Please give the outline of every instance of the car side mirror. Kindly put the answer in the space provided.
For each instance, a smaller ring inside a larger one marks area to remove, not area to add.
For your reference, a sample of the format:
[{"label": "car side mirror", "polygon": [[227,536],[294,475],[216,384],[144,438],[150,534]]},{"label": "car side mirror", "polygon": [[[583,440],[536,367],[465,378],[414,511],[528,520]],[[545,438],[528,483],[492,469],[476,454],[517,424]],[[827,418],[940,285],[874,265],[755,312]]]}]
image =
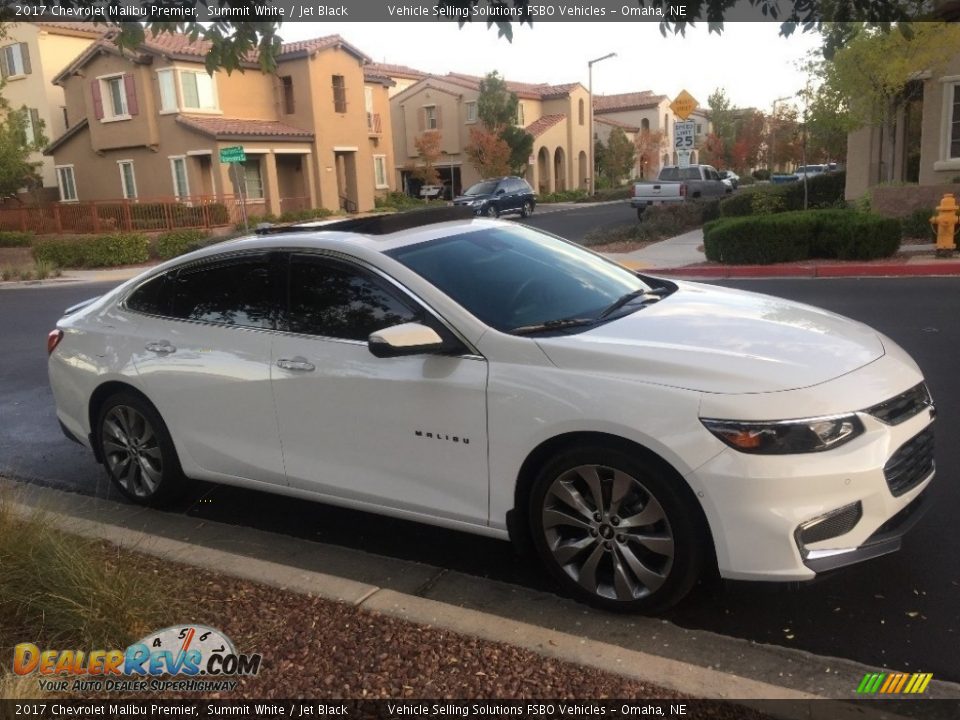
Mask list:
[{"label": "car side mirror", "polygon": [[397,357],[431,353],[443,350],[445,346],[442,338],[436,331],[429,327],[415,322],[411,322],[390,327],[371,333],[368,339],[368,348],[373,355],[379,358]]},{"label": "car side mirror", "polygon": [[497,190],[495,194],[498,195],[502,195],[506,193],[505,189],[501,188]]}]

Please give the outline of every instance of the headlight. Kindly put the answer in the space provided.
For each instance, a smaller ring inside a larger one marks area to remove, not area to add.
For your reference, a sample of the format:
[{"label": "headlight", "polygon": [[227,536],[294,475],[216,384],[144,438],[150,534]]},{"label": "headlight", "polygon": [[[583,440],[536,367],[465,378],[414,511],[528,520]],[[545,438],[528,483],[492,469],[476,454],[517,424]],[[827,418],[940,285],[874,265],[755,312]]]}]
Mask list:
[{"label": "headlight", "polygon": [[864,432],[864,426],[855,414],[841,416],[832,416],[779,421],[739,421],[701,418],[702,424],[724,443],[741,452],[755,454],[793,454],[825,451],[839,446],[851,440]]}]

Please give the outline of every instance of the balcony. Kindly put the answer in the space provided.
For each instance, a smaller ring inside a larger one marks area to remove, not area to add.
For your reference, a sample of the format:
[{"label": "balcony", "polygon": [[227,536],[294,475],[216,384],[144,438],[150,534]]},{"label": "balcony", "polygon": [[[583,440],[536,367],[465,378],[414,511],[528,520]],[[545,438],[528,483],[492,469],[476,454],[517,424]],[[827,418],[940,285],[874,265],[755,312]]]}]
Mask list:
[{"label": "balcony", "polygon": [[382,135],[382,130],[381,115],[378,113],[367,112],[367,117],[368,135]]}]

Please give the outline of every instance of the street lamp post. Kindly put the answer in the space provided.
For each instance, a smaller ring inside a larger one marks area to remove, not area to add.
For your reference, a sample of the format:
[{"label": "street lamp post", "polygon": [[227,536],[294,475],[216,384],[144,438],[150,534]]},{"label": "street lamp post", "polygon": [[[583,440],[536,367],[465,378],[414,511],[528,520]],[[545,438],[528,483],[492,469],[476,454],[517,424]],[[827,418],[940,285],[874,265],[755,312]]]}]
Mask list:
[{"label": "street lamp post", "polygon": [[615,52],[611,52],[604,56],[588,61],[588,66],[589,86],[588,90],[589,98],[589,158],[590,158],[588,187],[589,195],[593,195],[595,191],[595,161],[594,114],[592,80],[592,68],[594,64],[606,59],[617,56]]},{"label": "street lamp post", "polygon": [[776,128],[776,107],[779,102],[786,101],[794,96],[785,96],[774,99],[772,106],[771,127],[768,164],[772,176],[774,169],[774,152]]}]

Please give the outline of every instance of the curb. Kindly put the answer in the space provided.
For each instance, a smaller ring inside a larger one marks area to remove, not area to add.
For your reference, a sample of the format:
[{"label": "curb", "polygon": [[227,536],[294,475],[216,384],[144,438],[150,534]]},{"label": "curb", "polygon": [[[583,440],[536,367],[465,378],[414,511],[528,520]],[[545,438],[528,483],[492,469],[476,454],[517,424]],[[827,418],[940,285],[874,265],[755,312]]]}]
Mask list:
[{"label": "curb", "polygon": [[960,275],[960,261],[946,263],[862,264],[816,264],[757,266],[747,265],[715,266],[693,266],[666,268],[653,268],[642,266],[630,269],[643,269],[651,273],[682,277],[730,279],[737,278],[763,278],[786,277],[809,278],[874,277],[912,277],[955,276]]}]

